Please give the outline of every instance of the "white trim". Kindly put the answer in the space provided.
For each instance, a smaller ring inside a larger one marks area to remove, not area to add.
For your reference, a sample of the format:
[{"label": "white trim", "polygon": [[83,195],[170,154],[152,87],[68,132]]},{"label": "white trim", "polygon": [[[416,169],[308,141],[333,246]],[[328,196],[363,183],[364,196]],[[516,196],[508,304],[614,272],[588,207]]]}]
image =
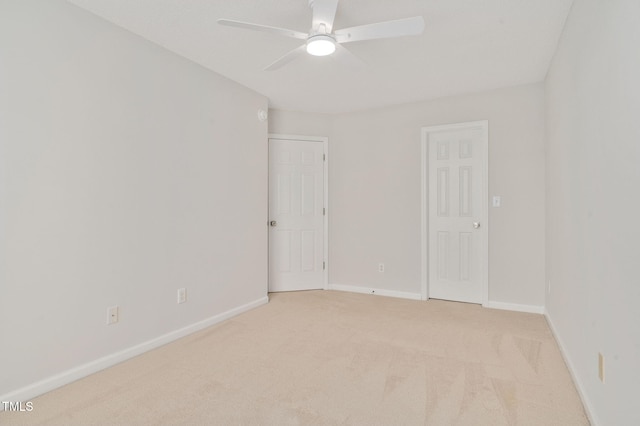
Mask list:
[{"label": "white trim", "polygon": [[598,426],[601,424],[595,414],[595,410],[589,399],[587,394],[581,381],[576,373],[576,369],[570,359],[560,336],[548,312],[545,310],[544,315],[551,331],[558,345],[561,354],[567,366],[576,388],[581,399],[589,421],[592,426]]},{"label": "white trim", "polygon": [[268,295],[261,298],[214,316],[139,344],[76,367],[35,383],[0,396],[0,401],[27,401],[35,397],[107,368],[115,365],[156,348],[169,343],[193,333],[216,324],[269,302]]},{"label": "white trim", "polygon": [[299,135],[285,134],[278,134],[268,133],[268,139],[275,139],[288,140],[301,141],[324,142],[328,142],[328,137],[318,136]]},{"label": "white trim", "polygon": [[356,293],[369,294],[382,296],[399,298],[415,300],[421,300],[422,298],[420,293],[415,293],[373,288],[369,287],[365,287],[350,285],[334,284],[330,284],[328,289],[332,290]]},{"label": "white trim", "polygon": [[422,129],[421,156],[421,300],[428,300],[428,225],[428,145],[427,147],[425,128]]},{"label": "white trim", "polygon": [[483,178],[482,193],[482,212],[485,224],[481,229],[481,244],[483,248],[483,256],[481,276],[482,294],[482,306],[487,307],[489,302],[488,297],[489,290],[488,286],[489,280],[488,262],[489,242],[488,179],[488,165],[489,143],[488,131],[489,123],[488,119],[476,121],[444,125],[421,127],[421,141],[422,151],[421,160],[422,166],[421,199],[421,295],[422,300],[428,300],[428,195],[428,167],[429,163],[428,154],[428,134],[434,132],[447,131],[472,127],[480,127],[482,131]]},{"label": "white trim", "polygon": [[529,313],[540,314],[544,314],[545,310],[544,306],[530,305],[490,301],[483,305],[487,308],[495,309],[512,311]]},{"label": "white trim", "polygon": [[323,144],[325,160],[324,161],[324,205],[326,210],[324,217],[324,260],[325,264],[323,285],[325,290],[328,288],[329,270],[329,216],[330,212],[329,205],[329,170],[328,166],[329,162],[329,149],[328,138],[324,138]]},{"label": "white trim", "polygon": [[[323,240],[324,252],[323,254],[325,265],[323,277],[323,289],[327,291],[329,284],[328,285],[329,269],[329,216],[330,212],[329,205],[329,142],[328,137],[299,135],[281,134],[274,134],[270,133],[268,136],[268,140],[275,139],[298,141],[320,142],[323,144],[324,164],[324,168],[323,172],[324,176],[324,206],[326,210],[324,217],[324,233]],[[267,209],[267,221],[269,220],[268,213],[270,212]]]}]

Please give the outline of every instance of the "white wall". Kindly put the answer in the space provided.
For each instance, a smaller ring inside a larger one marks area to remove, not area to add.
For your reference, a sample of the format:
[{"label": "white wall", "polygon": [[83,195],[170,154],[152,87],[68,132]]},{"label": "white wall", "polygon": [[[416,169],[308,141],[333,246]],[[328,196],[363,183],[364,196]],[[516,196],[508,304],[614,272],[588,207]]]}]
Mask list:
[{"label": "white wall", "polygon": [[[421,127],[426,126],[488,119],[490,136],[489,149],[489,194],[502,195],[503,207],[490,210],[489,301],[542,307],[544,302],[544,93],[542,84],[538,84],[483,93],[334,116],[328,121],[326,116],[306,114],[270,111],[270,133],[318,133],[322,136],[329,136],[330,222],[330,283],[413,294],[420,294],[421,176]],[[379,262],[385,262],[385,274],[377,273]]]},{"label": "white wall", "polygon": [[[637,0],[576,0],[570,15],[546,81],[548,137],[547,152],[547,277],[552,283],[546,302],[548,314],[595,424],[602,425],[640,425],[640,413],[637,406],[640,371],[638,364],[640,357],[640,281],[637,273],[640,260],[640,201],[638,189],[640,184],[640,4]],[[598,380],[598,352],[605,356],[606,383]]]},{"label": "white wall", "polygon": [[294,135],[330,137],[334,115],[330,114],[306,113],[307,112],[288,111],[273,109],[269,109],[269,120],[268,124],[270,133]]},{"label": "white wall", "polygon": [[[0,262],[0,396],[28,397],[61,380],[47,381],[53,376],[81,366],[253,302],[265,301],[267,286],[267,236],[265,223],[267,200],[267,124],[257,121],[256,110],[268,108],[266,98],[60,0],[44,1],[4,1],[0,6]],[[106,309],[113,304],[121,307],[121,323],[106,326]],[[188,303],[176,305],[176,288],[187,287]]]}]

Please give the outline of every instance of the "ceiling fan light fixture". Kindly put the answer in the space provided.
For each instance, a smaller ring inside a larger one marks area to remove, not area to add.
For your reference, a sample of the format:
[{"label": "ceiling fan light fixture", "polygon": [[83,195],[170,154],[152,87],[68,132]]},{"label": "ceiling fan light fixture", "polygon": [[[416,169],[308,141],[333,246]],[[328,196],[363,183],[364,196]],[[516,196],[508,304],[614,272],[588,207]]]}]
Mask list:
[{"label": "ceiling fan light fixture", "polygon": [[336,48],[335,44],[335,40],[331,37],[327,35],[316,35],[308,39],[306,49],[309,54],[316,56],[326,56],[331,54],[335,52]]}]

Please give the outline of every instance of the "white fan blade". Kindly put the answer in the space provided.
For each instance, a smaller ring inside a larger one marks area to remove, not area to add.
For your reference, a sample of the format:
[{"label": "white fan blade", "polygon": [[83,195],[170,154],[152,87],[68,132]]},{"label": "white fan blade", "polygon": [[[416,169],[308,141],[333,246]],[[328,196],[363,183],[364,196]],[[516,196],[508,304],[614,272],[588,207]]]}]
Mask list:
[{"label": "white fan blade", "polygon": [[382,22],[343,29],[335,31],[336,42],[341,43],[386,38],[414,35],[418,35],[423,32],[425,24],[422,16],[415,17],[391,21]]},{"label": "white fan blade", "polygon": [[323,23],[327,34],[331,34],[337,8],[338,0],[310,0],[309,3],[313,11],[312,26],[312,30],[317,31]]},{"label": "white fan blade", "polygon": [[290,62],[305,54],[306,52],[306,44],[304,44],[292,50],[277,60],[264,69],[266,71],[272,71],[280,68]]},{"label": "white fan blade", "polygon": [[336,44],[336,50],[332,56],[337,61],[341,63],[346,65],[351,68],[362,68],[366,66],[366,63],[347,49],[339,44]]},{"label": "white fan blade", "polygon": [[308,38],[308,34],[293,30],[274,27],[238,21],[223,19],[219,19],[216,23],[223,25],[228,26],[248,29],[257,31],[270,33],[283,36],[288,37],[305,40]]}]

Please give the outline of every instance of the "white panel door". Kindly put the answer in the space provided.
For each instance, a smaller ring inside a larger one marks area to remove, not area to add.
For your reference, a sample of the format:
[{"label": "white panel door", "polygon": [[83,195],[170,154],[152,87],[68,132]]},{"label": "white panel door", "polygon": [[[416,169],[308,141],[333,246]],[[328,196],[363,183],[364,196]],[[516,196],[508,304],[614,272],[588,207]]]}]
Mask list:
[{"label": "white panel door", "polygon": [[324,218],[323,214],[324,192],[324,148],[322,142],[275,139],[269,139],[269,292],[320,289],[324,287]]},{"label": "white panel door", "polygon": [[428,292],[430,298],[476,303],[483,303],[486,295],[486,285],[483,278],[487,267],[486,232],[486,206],[484,202],[486,190],[485,185],[486,121],[483,126],[472,123],[468,126],[453,125],[449,129],[445,126],[437,128],[425,129],[428,148],[428,187],[429,191],[428,204],[428,241],[429,271]]}]

